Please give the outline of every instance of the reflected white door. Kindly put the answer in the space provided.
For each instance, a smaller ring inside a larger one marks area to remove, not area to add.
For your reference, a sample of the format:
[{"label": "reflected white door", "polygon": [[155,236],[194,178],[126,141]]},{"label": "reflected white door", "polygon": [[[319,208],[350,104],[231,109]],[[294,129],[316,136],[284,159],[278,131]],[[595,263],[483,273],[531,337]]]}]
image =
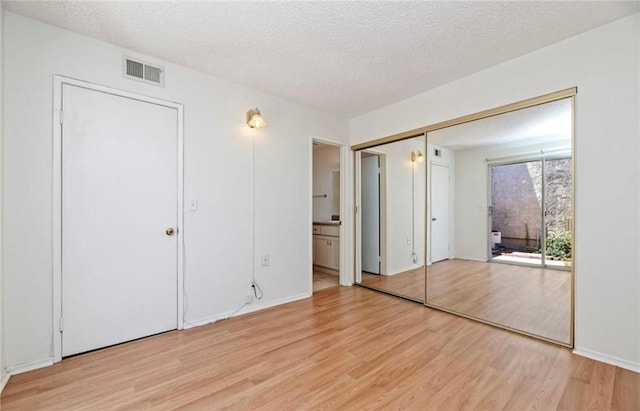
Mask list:
[{"label": "reflected white door", "polygon": [[375,274],[380,274],[380,176],[379,155],[369,155],[361,158],[361,217],[362,271]]},{"label": "reflected white door", "polygon": [[[62,88],[62,106],[64,113],[62,136],[62,355],[67,356],[177,328],[177,263],[178,181],[177,142],[178,113],[176,109],[66,84]],[[171,226],[175,230],[172,236],[166,232]]]},{"label": "reflected white door", "polygon": [[431,263],[441,261],[449,258],[449,192],[450,188],[449,167],[432,163],[430,184],[431,190],[431,243]]}]

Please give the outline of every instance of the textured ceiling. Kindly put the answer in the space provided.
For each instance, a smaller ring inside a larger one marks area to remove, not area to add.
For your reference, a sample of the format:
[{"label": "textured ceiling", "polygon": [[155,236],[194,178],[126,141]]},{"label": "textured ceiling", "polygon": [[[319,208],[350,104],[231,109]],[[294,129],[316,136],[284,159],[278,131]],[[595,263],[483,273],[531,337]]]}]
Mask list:
[{"label": "textured ceiling", "polygon": [[446,128],[428,133],[428,142],[458,151],[486,146],[492,146],[504,144],[528,146],[536,144],[551,143],[558,147],[571,147],[572,110],[571,98],[560,100],[470,122]]},{"label": "textured ceiling", "polygon": [[333,112],[348,118],[414,95],[633,13],[640,10],[639,2],[328,2],[175,2],[67,1],[41,2],[1,1],[7,10],[201,71],[301,103]]}]

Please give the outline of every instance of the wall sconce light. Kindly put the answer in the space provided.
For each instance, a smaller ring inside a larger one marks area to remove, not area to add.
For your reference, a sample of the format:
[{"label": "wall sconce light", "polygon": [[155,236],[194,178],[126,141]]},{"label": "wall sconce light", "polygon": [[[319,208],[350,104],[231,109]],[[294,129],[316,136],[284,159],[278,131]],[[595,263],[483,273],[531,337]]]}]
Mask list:
[{"label": "wall sconce light", "polygon": [[249,110],[246,114],[246,119],[247,125],[251,128],[260,128],[265,127],[266,123],[261,115],[260,110],[257,108]]},{"label": "wall sconce light", "polygon": [[411,154],[411,160],[414,164],[416,162],[421,163],[424,159],[423,154],[419,151],[412,151]]}]

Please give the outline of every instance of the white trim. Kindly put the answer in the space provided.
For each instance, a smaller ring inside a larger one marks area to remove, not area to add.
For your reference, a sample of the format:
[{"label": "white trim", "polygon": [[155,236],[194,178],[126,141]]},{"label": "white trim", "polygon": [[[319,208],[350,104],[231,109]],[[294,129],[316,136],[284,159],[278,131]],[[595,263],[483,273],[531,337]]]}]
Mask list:
[{"label": "white trim", "polygon": [[0,380],[0,395],[8,383],[11,376],[27,372],[46,367],[53,365],[54,361],[53,356],[45,359],[17,364],[17,365],[7,367],[4,371],[4,374]]},{"label": "white trim", "polygon": [[6,372],[0,380],[0,395],[8,382],[10,378],[11,375],[7,373]]},{"label": "white trim", "polygon": [[488,262],[486,259],[472,257],[456,256],[455,257],[451,257],[447,259],[449,260],[453,260],[455,259],[472,261],[483,262],[485,263]]},{"label": "white trim", "polygon": [[356,283],[362,283],[362,259],[361,240],[362,236],[361,207],[361,190],[362,186],[361,181],[361,169],[362,151],[355,151],[354,154],[354,202],[353,212],[355,223],[354,239],[355,243],[353,248],[354,260],[354,273],[353,278]]},{"label": "white trim", "polygon": [[184,238],[183,233],[184,221],[184,111],[182,104],[120,90],[54,74],[53,78],[52,157],[51,161],[52,173],[52,274],[53,289],[52,294],[53,307],[52,312],[52,340],[53,352],[52,363],[62,361],[62,337],[59,331],[58,321],[61,316],[62,304],[62,249],[61,234],[62,230],[61,167],[61,155],[62,155],[60,114],[62,106],[62,86],[66,84],[140,101],[175,109],[177,113],[177,165],[178,169],[177,182],[178,186],[177,205],[178,214],[177,241],[177,329],[183,329],[184,293]]},{"label": "white trim", "polygon": [[309,141],[308,154],[309,158],[308,187],[309,192],[307,196],[308,200],[308,217],[311,224],[307,224],[307,234],[308,244],[307,251],[308,255],[307,260],[312,263],[308,265],[308,275],[309,281],[308,292],[312,294],[313,292],[313,219],[313,166],[313,145],[314,137],[310,135]]},{"label": "white trim", "polygon": [[54,357],[50,357],[44,359],[35,361],[31,361],[10,366],[6,368],[6,373],[5,377],[7,380],[11,376],[50,366],[54,364]]},{"label": "white trim", "polygon": [[576,347],[573,351],[574,354],[612,365],[632,371],[640,374],[640,363],[630,361],[617,357],[606,354],[596,351],[584,348]]},{"label": "white trim", "polygon": [[313,295],[309,292],[299,294],[292,296],[279,299],[262,304],[253,304],[245,309],[239,311],[237,310],[233,310],[211,316],[206,317],[193,321],[185,322],[184,329],[187,329],[210,324],[214,323],[218,321],[227,319],[258,311],[280,305],[289,303],[308,298]]},{"label": "white trim", "polygon": [[395,270],[382,274],[380,275],[391,276],[403,273],[417,269],[423,267],[423,265],[419,264],[412,264],[412,265],[399,268]]},{"label": "white trim", "polygon": [[380,275],[388,275],[389,264],[388,251],[388,190],[387,177],[389,173],[388,170],[387,153],[382,153],[378,155],[379,161],[379,205],[379,232],[380,242],[379,246],[380,268]]},{"label": "white trim", "polygon": [[340,268],[340,285],[345,286],[352,286],[354,282],[353,267],[353,228],[354,224],[353,203],[352,175],[350,171],[352,168],[353,154],[348,145],[346,144],[340,148],[340,182],[341,186],[340,191],[341,200],[340,207],[341,231]]}]

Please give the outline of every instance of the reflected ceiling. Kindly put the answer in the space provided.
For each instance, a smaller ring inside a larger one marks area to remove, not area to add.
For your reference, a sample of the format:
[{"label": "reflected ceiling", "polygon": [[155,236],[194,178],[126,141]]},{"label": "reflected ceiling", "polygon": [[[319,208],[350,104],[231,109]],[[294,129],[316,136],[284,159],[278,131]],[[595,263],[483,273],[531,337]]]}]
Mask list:
[{"label": "reflected ceiling", "polygon": [[459,150],[501,144],[522,142],[528,144],[558,141],[571,141],[571,98],[553,102],[511,112],[442,129],[429,133],[429,143],[449,148],[453,150]]}]

